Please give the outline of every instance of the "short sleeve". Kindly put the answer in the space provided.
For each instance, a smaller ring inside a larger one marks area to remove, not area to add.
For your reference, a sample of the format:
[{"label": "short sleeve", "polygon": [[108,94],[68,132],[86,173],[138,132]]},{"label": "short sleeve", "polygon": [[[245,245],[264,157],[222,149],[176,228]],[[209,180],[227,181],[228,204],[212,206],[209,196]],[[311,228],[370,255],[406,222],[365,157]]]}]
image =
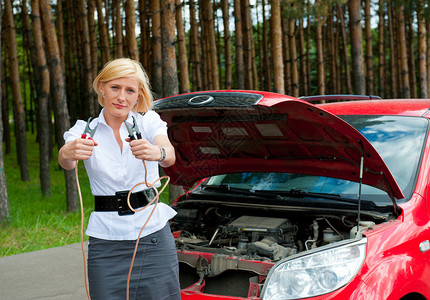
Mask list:
[{"label": "short sleeve", "polygon": [[74,140],[81,137],[81,135],[83,132],[85,128],[86,124],[86,122],[82,120],[78,120],[75,124],[74,126],[64,133],[63,137],[66,143],[70,141]]},{"label": "short sleeve", "polygon": [[145,135],[148,141],[152,143],[154,138],[158,135],[166,135],[167,137],[167,123],[161,119],[160,115],[154,111],[150,110],[151,111],[146,112],[142,119],[143,121],[143,126]]}]

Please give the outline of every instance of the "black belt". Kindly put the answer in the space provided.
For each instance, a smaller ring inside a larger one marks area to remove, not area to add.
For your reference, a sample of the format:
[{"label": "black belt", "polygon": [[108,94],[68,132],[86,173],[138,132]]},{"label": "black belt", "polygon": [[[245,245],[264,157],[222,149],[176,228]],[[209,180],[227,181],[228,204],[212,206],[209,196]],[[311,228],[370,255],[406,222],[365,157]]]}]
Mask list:
[{"label": "black belt", "polygon": [[[119,191],[114,194],[116,195],[100,196],[94,196],[95,200],[95,211],[118,211],[118,215],[131,215],[135,213],[129,208],[127,202],[127,198],[130,191]],[[156,195],[155,191],[151,188],[137,192],[130,195],[130,205],[135,209],[142,207],[148,204]]]}]

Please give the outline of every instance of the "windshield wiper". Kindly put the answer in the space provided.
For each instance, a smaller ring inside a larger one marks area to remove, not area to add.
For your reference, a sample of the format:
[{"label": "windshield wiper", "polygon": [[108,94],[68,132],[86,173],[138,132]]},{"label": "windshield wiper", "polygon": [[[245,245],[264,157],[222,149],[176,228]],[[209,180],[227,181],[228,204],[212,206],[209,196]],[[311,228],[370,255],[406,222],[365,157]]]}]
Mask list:
[{"label": "windshield wiper", "polygon": [[218,185],[206,185],[205,188],[213,189],[225,192],[243,195],[250,196],[258,197],[262,197],[270,199],[280,199],[284,198],[277,193],[279,192],[272,191],[256,190],[252,190],[241,188],[233,187],[228,184],[222,184]]},{"label": "windshield wiper", "polygon": [[[315,192],[311,192],[301,189],[292,189],[290,190],[281,192],[281,194],[288,196],[296,197],[301,198],[309,197],[316,198],[321,198],[333,200],[346,203],[354,204],[358,204],[358,199],[346,198],[344,197],[339,194],[319,193]],[[367,204],[374,204],[374,202],[372,201],[360,200],[363,202]]]},{"label": "windshield wiper", "polygon": [[[233,187],[228,184],[221,184],[219,185],[206,185],[205,188],[212,189],[219,191],[246,196],[251,196],[258,197],[275,200],[281,200],[286,201],[290,198],[316,198],[332,200],[340,202],[358,205],[358,199],[348,198],[343,197],[339,194],[319,193],[315,192],[311,192],[301,189],[292,189],[287,191],[271,190],[252,190],[241,188]],[[376,204],[372,201],[366,200],[361,199],[362,203],[373,206]]]}]

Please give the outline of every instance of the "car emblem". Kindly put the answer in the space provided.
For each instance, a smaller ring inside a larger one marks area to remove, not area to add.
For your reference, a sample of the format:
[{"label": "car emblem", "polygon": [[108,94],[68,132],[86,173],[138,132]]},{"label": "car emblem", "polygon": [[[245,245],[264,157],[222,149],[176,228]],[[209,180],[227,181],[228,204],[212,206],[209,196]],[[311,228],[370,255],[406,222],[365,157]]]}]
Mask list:
[{"label": "car emblem", "polygon": [[214,99],[212,96],[208,95],[199,95],[194,97],[193,97],[188,100],[188,104],[195,106],[202,106],[210,103],[214,101]]}]

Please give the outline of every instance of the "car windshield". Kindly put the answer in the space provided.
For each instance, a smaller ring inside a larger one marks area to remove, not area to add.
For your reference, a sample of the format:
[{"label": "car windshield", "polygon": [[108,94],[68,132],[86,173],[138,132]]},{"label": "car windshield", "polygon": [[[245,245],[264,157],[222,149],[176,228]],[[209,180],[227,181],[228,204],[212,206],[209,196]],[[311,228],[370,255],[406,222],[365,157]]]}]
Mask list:
[{"label": "car windshield", "polygon": [[[341,116],[341,118],[353,126],[373,145],[385,162],[398,184],[407,199],[411,196],[415,183],[427,131],[428,123],[427,119],[414,117],[394,116]],[[289,192],[293,191],[302,195],[308,193],[317,193],[337,195],[347,198],[356,199],[358,195],[358,183],[344,180],[319,176],[311,176],[302,174],[286,173],[248,173],[236,173],[213,176],[207,181],[206,186],[221,186],[251,191]],[[362,194],[361,198],[382,204],[392,203],[385,191],[369,186],[363,185],[361,190]]]}]

